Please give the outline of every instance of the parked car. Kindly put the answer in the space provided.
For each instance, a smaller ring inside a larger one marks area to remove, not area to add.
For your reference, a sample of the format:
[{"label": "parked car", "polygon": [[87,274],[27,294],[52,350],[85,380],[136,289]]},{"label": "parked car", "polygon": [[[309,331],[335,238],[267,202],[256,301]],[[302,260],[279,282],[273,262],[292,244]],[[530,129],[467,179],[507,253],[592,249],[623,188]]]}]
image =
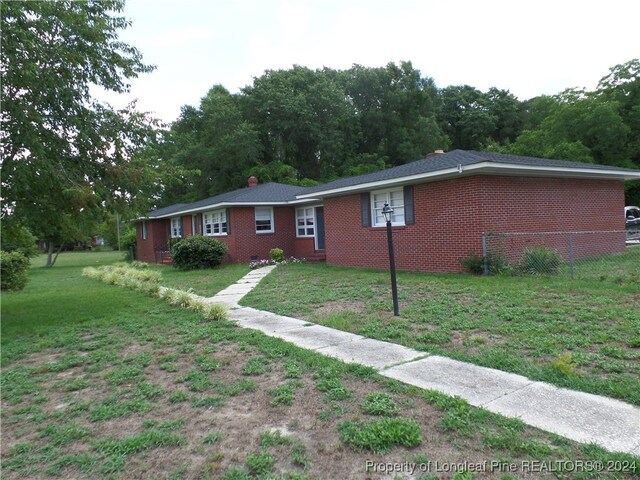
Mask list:
[{"label": "parked car", "polygon": [[634,206],[627,206],[624,208],[625,220],[625,224],[627,229],[640,229],[640,207]]}]

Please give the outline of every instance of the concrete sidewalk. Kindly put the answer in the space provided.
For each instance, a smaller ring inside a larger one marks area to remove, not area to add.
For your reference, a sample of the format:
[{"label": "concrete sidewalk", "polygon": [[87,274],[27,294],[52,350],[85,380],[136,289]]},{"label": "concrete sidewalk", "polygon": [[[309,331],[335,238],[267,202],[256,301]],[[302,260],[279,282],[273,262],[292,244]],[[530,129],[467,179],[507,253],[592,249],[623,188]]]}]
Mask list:
[{"label": "concrete sidewalk", "polygon": [[243,327],[257,329],[270,336],[277,337],[302,347],[351,363],[357,363],[374,368],[382,375],[415,386],[463,398],[472,405],[509,417],[518,418],[527,424],[584,443],[593,443],[611,451],[629,453],[640,457],[640,408],[605,397],[560,388],[521,376],[421,352],[395,344],[376,340],[287,317],[238,305],[239,300],[256,286],[275,266],[256,269],[207,301],[222,304],[229,308],[229,318]]}]

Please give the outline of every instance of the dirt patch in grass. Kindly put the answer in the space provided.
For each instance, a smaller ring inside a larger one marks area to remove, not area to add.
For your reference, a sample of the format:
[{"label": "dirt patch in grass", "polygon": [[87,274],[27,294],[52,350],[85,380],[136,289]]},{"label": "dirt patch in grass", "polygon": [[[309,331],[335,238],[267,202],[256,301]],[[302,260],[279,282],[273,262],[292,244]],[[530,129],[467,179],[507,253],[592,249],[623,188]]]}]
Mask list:
[{"label": "dirt patch in grass", "polygon": [[324,315],[345,312],[363,313],[368,309],[365,303],[361,301],[350,301],[347,300],[343,301],[334,301],[328,302],[316,308],[313,315]]},{"label": "dirt patch in grass", "polygon": [[[449,465],[496,460],[508,456],[514,460],[531,457],[502,448],[487,448],[486,439],[512,432],[513,424],[503,428],[490,417],[453,400],[425,400],[419,391],[382,379],[364,370],[350,370],[332,359],[313,359],[310,367],[307,356],[293,357],[285,344],[250,345],[245,342],[184,341],[179,345],[158,347],[134,341],[118,351],[118,361],[99,370],[89,361],[52,374],[38,369],[37,359],[45,363],[62,358],[54,352],[39,352],[9,366],[12,370],[33,367],[40,394],[48,399],[37,404],[35,395],[25,395],[19,403],[3,402],[3,430],[2,457],[6,460],[3,478],[43,478],[167,478],[222,478],[235,469],[255,476],[297,474],[301,478],[381,479],[418,478],[419,466],[413,475],[394,475],[365,465],[369,461],[378,464],[412,465],[430,461]],[[366,397],[384,392],[396,406],[393,417],[411,419],[418,423],[423,441],[416,447],[394,447],[383,454],[351,447],[340,434],[340,425],[347,421],[363,424],[379,421],[384,417],[369,414],[361,407]],[[566,455],[579,455],[579,450],[552,436],[514,423],[521,435],[514,438]],[[94,420],[91,414],[110,397],[123,402],[136,398],[149,403],[149,409],[122,413],[104,420]],[[132,358],[152,352],[152,360],[142,367],[143,375],[132,381],[113,386],[104,376],[129,364]],[[139,444],[150,431],[159,438],[172,438],[177,444],[168,446]],[[114,449],[130,449],[121,459],[97,447],[110,440]],[[86,378],[87,384],[77,391],[67,391],[62,383]],[[275,392],[290,385],[291,397],[278,397]],[[31,461],[20,465],[21,450],[28,450]],[[487,473],[473,478],[500,478],[499,473]],[[255,343],[255,337],[248,335],[246,339]]]}]

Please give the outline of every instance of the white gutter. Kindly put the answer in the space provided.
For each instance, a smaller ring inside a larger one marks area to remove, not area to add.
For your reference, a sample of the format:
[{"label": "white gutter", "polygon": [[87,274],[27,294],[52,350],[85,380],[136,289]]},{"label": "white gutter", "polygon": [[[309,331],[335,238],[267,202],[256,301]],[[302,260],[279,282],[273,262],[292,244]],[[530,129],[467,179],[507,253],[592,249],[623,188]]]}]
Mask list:
[{"label": "white gutter", "polygon": [[624,180],[640,179],[640,170],[636,172],[611,169],[573,168],[547,166],[543,167],[526,165],[498,163],[486,161],[469,165],[462,165],[442,170],[395,178],[330,189],[309,194],[298,195],[297,199],[305,199],[314,196],[334,196],[346,193],[371,190],[385,187],[416,183],[422,180],[441,179],[462,174],[477,173],[508,173],[552,175],[553,174],[565,174],[564,177],[613,179]]},{"label": "white gutter", "polygon": [[150,220],[175,217],[187,214],[201,213],[212,210],[225,208],[238,207],[269,206],[283,206],[294,205],[319,201],[316,197],[304,200],[296,200],[285,202],[247,202],[243,203],[235,202],[222,202],[195,208],[187,209],[158,216],[155,216],[139,218],[136,220],[144,220],[148,219]]}]

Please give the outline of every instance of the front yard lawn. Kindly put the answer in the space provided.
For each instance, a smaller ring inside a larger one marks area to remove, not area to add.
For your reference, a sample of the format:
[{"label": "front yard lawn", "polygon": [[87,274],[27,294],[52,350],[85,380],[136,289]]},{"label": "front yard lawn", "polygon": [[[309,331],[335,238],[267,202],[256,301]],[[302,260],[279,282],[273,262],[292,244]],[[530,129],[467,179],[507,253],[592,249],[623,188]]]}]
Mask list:
[{"label": "front yard lawn", "polygon": [[623,274],[626,267],[637,269],[635,264],[628,265],[622,257],[616,276],[593,280],[570,280],[565,278],[543,277],[476,276],[398,272],[400,317],[393,317],[388,271],[333,267],[320,264],[290,265],[276,269],[254,290],[242,300],[242,304],[374,338],[404,345],[417,349],[519,374],[565,387],[608,396],[640,405],[640,286],[637,276]]},{"label": "front yard lawn", "polygon": [[[204,322],[199,314],[170,306],[157,299],[81,276],[82,267],[107,262],[106,258],[89,254],[62,254],[59,267],[31,269],[32,280],[23,292],[2,293],[1,452],[4,479],[47,478],[274,479],[391,478],[382,468],[389,463],[415,465],[415,477],[425,480],[443,477],[435,466],[448,469],[447,478],[466,479],[481,478],[516,479],[524,462],[602,461],[625,467],[623,471],[596,471],[597,478],[634,478],[640,470],[638,459],[626,455],[609,454],[594,446],[578,444],[470,406],[463,401],[389,381],[367,368],[347,365],[226,321]],[[469,465],[486,465],[484,473],[451,472]],[[536,473],[536,478],[557,478],[557,471]],[[282,269],[281,275],[307,271]]]},{"label": "front yard lawn", "polygon": [[191,289],[195,293],[205,297],[209,297],[213,296],[221,290],[234,283],[245,275],[250,271],[249,266],[245,264],[231,264],[223,265],[213,269],[196,270],[188,271],[181,271],[171,266],[151,264],[148,267],[161,272],[163,280],[163,286],[187,291]]}]

